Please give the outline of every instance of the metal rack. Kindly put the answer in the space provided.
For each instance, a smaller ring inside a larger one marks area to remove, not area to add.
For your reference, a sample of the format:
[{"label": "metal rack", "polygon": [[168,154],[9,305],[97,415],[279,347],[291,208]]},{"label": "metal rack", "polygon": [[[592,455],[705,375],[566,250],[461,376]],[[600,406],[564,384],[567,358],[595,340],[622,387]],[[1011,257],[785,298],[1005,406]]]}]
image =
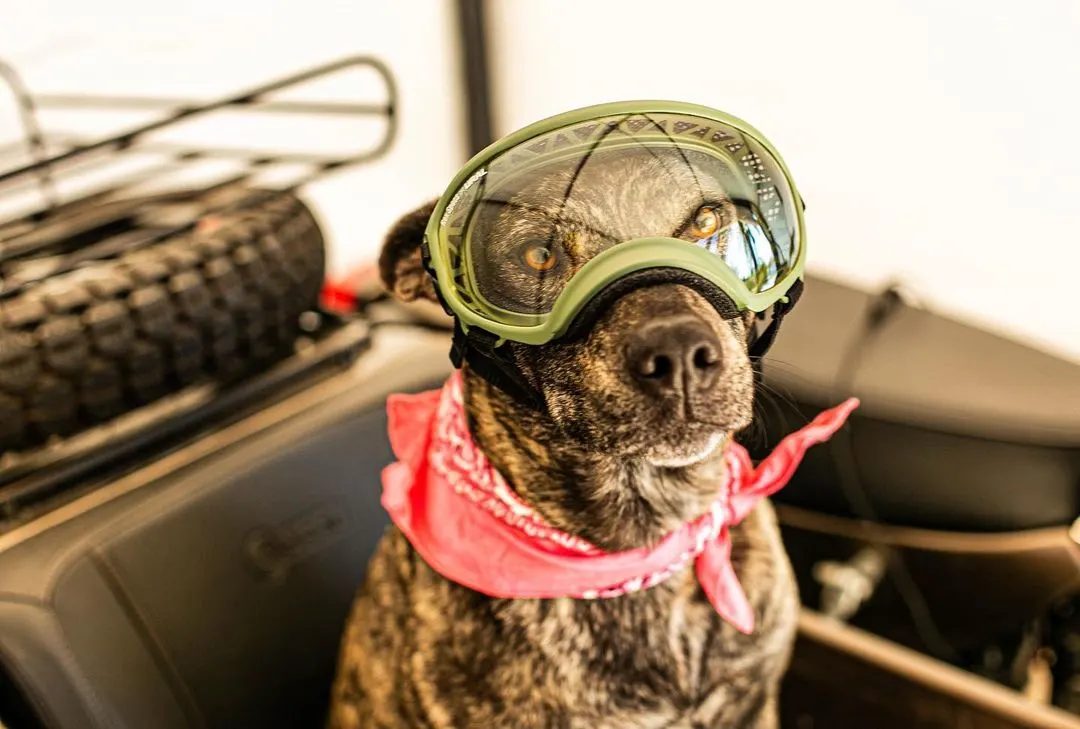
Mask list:
[{"label": "metal rack", "polygon": [[[207,216],[244,208],[270,191],[292,191],[332,174],[379,159],[392,147],[398,133],[397,86],[389,68],[375,57],[354,55],[209,100],[140,96],[30,94],[15,69],[0,60],[0,91],[5,81],[17,99],[24,139],[14,144],[0,145],[0,201],[10,192],[38,188],[37,204],[14,215],[0,216],[0,305],[13,296],[66,271],[186,233]],[[46,447],[4,456],[0,461],[0,533],[89,477],[100,478],[132,461],[172,448],[252,408],[347,367],[369,344],[367,323],[346,320],[324,311],[315,313],[299,346],[305,356],[290,358],[238,382],[203,382]],[[160,139],[161,133],[191,121],[238,109],[247,112],[383,121],[377,138],[369,146],[328,152],[183,144]],[[60,233],[60,222],[74,218],[106,221],[145,197],[147,186],[157,191],[163,184],[168,191],[192,192],[201,198],[197,214],[163,226],[160,220],[138,233],[100,243],[73,244]],[[102,137],[90,138],[43,129],[38,114],[45,109],[161,112],[151,120]],[[358,69],[374,71],[384,97],[373,101],[303,101],[276,97],[333,75]],[[239,164],[239,171],[193,185],[174,186],[173,177],[208,159]],[[134,174],[121,170],[125,159],[144,153],[164,160]],[[76,194],[64,196],[59,185],[81,179],[97,180]],[[230,195],[207,194],[227,188]]]},{"label": "metal rack", "polygon": [[[32,183],[40,189],[40,207],[0,222],[0,298],[6,298],[43,279],[67,271],[86,260],[87,256],[60,255],[47,267],[18,265],[49,253],[55,241],[34,232],[59,215],[129,195],[148,183],[157,182],[195,163],[215,159],[241,163],[243,171],[210,183],[207,187],[236,185],[266,177],[286,166],[299,166],[306,169],[272,185],[274,190],[292,190],[339,171],[376,160],[390,149],[397,135],[397,87],[391,72],[379,58],[355,55],[210,100],[140,96],[72,95],[31,95],[14,68],[0,60],[0,80],[6,81],[16,97],[24,134],[23,142],[0,146],[0,160],[29,154],[31,161],[0,172],[0,195]],[[219,147],[174,143],[154,138],[161,132],[216,113],[238,109],[254,112],[282,113],[324,117],[382,118],[384,131],[373,146],[332,153],[276,150],[251,147]],[[163,111],[153,120],[95,140],[43,130],[37,115],[43,110]],[[385,99],[373,102],[302,101],[274,99],[275,95],[342,72],[364,68],[374,70],[384,87]],[[157,168],[135,174],[120,174],[67,200],[58,193],[57,181],[88,173],[107,178],[110,165],[115,169],[126,157],[140,153],[164,156],[168,160]],[[131,247],[145,246],[190,230],[195,221],[188,221],[144,237],[133,237]],[[206,215],[244,206],[250,199],[244,196],[203,210]],[[115,255],[118,251],[109,249],[101,255]]]}]

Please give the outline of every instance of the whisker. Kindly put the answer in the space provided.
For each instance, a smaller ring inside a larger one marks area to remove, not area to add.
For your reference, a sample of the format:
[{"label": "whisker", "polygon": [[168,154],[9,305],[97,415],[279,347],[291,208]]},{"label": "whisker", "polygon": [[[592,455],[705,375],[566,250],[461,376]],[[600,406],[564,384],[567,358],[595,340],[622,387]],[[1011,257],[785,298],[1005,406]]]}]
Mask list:
[{"label": "whisker", "polygon": [[781,433],[791,432],[791,413],[797,415],[797,420],[804,420],[802,411],[792,395],[764,381],[758,381],[755,385],[755,396],[753,405],[754,417],[749,428],[744,432],[743,440],[750,448],[769,445],[769,428],[765,423],[772,422],[778,424]]}]

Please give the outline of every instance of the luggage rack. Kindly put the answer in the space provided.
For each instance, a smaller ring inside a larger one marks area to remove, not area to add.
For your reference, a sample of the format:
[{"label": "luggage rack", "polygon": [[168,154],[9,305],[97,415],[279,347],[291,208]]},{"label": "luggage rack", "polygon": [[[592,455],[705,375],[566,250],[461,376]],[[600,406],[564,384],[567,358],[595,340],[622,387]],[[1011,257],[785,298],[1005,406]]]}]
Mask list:
[{"label": "luggage rack", "polygon": [[[30,96],[13,67],[0,61],[0,82],[6,81],[17,98],[24,135],[22,142],[0,145],[0,203],[10,192],[38,188],[36,202],[13,215],[0,215],[0,304],[54,277],[90,263],[192,232],[207,216],[241,210],[268,193],[292,192],[328,175],[379,159],[390,149],[397,135],[397,88],[391,72],[378,58],[354,55],[206,101],[143,96],[63,95]],[[241,379],[201,381],[86,430],[30,450],[0,454],[0,534],[74,493],[74,485],[109,477],[213,429],[251,410],[349,366],[369,344],[367,323],[320,310],[302,316],[304,334],[294,347],[295,354]],[[219,112],[234,111],[382,121],[377,139],[366,147],[328,152],[187,144],[156,139],[160,132]],[[97,139],[43,130],[37,115],[44,109],[162,112],[154,119]],[[375,72],[384,97],[374,102],[303,101],[273,97],[331,75],[361,69]],[[198,201],[190,213],[142,228],[130,215],[133,200],[175,197],[177,191]],[[84,245],[74,244],[62,234],[65,221],[110,220],[110,215],[123,217],[134,233]],[[174,186],[172,178],[205,162],[222,160],[240,167],[195,185]],[[163,163],[135,173],[117,171],[128,157],[144,154],[165,158]],[[80,175],[96,179],[75,194],[63,195],[57,182],[80,182]],[[277,175],[272,184],[261,179]]]},{"label": "luggage rack", "polygon": [[[48,265],[28,265],[28,261],[48,255],[58,242],[34,233],[62,215],[134,194],[143,186],[158,184],[205,161],[226,161],[242,165],[242,170],[199,185],[200,189],[236,187],[281,173],[282,167],[295,166],[306,168],[270,185],[274,191],[293,191],[330,174],[380,159],[392,146],[397,134],[397,86],[385,63],[371,56],[351,56],[207,101],[179,98],[58,94],[31,96],[13,68],[0,60],[0,80],[7,81],[17,100],[24,133],[23,142],[0,146],[0,161],[28,154],[33,160],[0,173],[0,200],[12,189],[34,184],[40,189],[40,205],[0,221],[0,299],[12,296],[44,279],[76,268],[88,256],[63,254],[51,257]],[[154,136],[191,121],[229,110],[305,115],[311,118],[347,117],[384,120],[383,134],[369,147],[329,153],[247,147],[219,147],[163,141]],[[94,140],[42,129],[37,112],[47,109],[58,110],[146,111],[162,110],[161,117]],[[383,86],[385,99],[375,102],[275,100],[271,97],[342,72],[359,69],[373,70]],[[108,178],[105,172],[137,154],[164,156],[167,162],[152,169]],[[124,250],[146,246],[192,230],[198,220],[186,220],[131,241]],[[89,172],[107,179],[65,200],[56,186],[63,174],[66,182]],[[203,206],[200,216],[240,209],[254,201],[256,190]],[[107,249],[94,258],[117,255],[116,249]]]}]

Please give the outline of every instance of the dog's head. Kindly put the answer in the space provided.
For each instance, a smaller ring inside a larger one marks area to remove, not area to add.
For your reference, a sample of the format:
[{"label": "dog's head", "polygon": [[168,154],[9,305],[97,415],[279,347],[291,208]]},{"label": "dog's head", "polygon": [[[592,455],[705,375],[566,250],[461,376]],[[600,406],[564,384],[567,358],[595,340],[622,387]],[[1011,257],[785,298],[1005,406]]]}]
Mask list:
[{"label": "dog's head", "polygon": [[[721,312],[695,289],[675,282],[630,289],[604,309],[583,335],[537,347],[510,343],[516,364],[545,401],[552,425],[582,448],[626,458],[640,458],[656,466],[682,466],[702,459],[751,421],[753,378],[747,348],[750,316]],[[721,190],[701,192],[701,180],[685,185],[671,178],[680,170],[655,157],[629,155],[581,170],[549,169],[520,186],[518,193],[529,200],[529,206],[504,205],[483,227],[485,257],[476,264],[499,269],[482,273],[493,284],[484,297],[512,307],[514,299],[555,296],[569,277],[599,251],[621,241],[654,234],[691,239],[695,228],[719,228],[735,214]],[[418,247],[433,203],[400,220],[387,241],[381,264],[385,283],[402,299],[434,298],[433,282],[422,269]],[[576,174],[574,197],[566,199],[567,175]],[[549,201],[547,210],[536,201]]]},{"label": "dog's head", "polygon": [[[631,287],[602,308],[580,335],[537,346],[507,343],[518,369],[544,399],[546,413],[538,414],[466,371],[466,391],[473,427],[495,422],[501,433],[480,441],[499,466],[518,482],[537,470],[559,470],[580,489],[609,489],[615,481],[640,492],[642,509],[655,515],[656,529],[672,527],[715,498],[715,470],[707,485],[689,475],[697,464],[715,464],[723,443],[751,423],[754,386],[748,343],[753,314],[731,310],[722,313],[696,289],[673,281]],[[548,170],[522,187],[531,204],[526,209],[508,204],[484,226],[485,265],[501,267],[484,276],[498,286],[484,294],[490,300],[556,295],[563,282],[598,251],[625,239],[661,235],[687,239],[726,225],[735,211],[719,189],[703,193],[698,186],[672,184],[672,165],[657,170],[656,159],[629,156],[584,171]],[[423,268],[419,248],[433,202],[400,219],[387,238],[379,264],[384,283],[400,300],[436,299],[434,284]],[[595,521],[610,520],[603,509],[629,510],[628,502],[601,507],[597,493],[569,493],[554,485],[546,495],[563,517],[554,519],[560,527],[579,532],[574,521],[589,504],[595,507]],[[577,174],[580,193],[567,201],[565,174]],[[518,443],[519,453],[492,454],[508,441]],[[537,486],[529,496],[543,501]],[[535,204],[550,199],[549,211]]]}]

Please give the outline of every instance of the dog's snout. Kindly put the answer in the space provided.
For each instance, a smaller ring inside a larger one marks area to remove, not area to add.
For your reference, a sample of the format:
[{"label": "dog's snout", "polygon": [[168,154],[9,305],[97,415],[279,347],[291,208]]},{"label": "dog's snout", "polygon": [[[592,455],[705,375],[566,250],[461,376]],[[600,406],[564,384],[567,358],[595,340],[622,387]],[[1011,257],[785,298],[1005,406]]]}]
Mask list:
[{"label": "dog's snout", "polygon": [[657,396],[665,396],[674,394],[693,395],[709,389],[715,384],[720,367],[721,344],[707,324],[696,317],[689,316],[650,322],[630,336],[626,349],[626,365],[631,376],[644,392]]}]

